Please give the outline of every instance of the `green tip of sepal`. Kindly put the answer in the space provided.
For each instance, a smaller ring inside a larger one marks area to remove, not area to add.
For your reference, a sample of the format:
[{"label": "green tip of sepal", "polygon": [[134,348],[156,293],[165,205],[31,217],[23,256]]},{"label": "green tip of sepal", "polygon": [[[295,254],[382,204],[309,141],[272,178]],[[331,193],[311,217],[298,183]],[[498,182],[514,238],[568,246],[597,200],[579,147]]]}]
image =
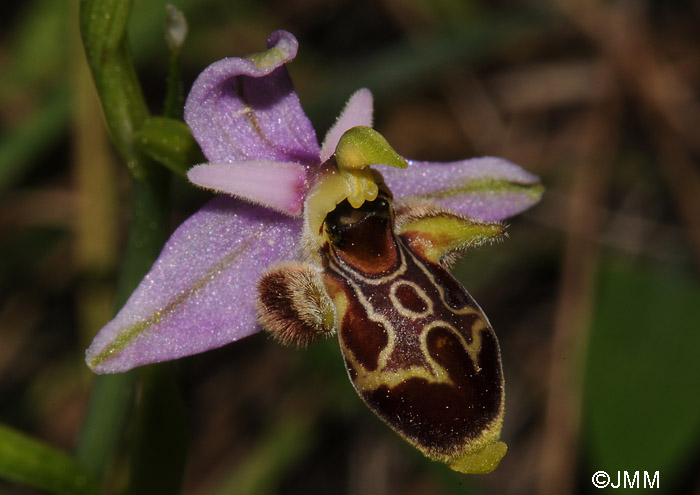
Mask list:
[{"label": "green tip of sepal", "polygon": [[507,451],[507,445],[500,441],[486,445],[483,449],[476,452],[471,453],[463,457],[455,459],[448,464],[450,468],[461,473],[472,474],[487,474],[493,471],[497,467]]},{"label": "green tip of sepal", "polygon": [[386,165],[402,169],[407,168],[408,164],[406,160],[397,154],[382,135],[372,128],[364,126],[358,126],[350,129],[343,134],[338,143],[335,153],[336,161],[340,169],[361,169],[371,165]]},{"label": "green tip of sepal", "polygon": [[287,57],[287,53],[277,47],[275,47],[265,51],[249,55],[246,58],[250,60],[259,68],[268,68],[277,65]]}]

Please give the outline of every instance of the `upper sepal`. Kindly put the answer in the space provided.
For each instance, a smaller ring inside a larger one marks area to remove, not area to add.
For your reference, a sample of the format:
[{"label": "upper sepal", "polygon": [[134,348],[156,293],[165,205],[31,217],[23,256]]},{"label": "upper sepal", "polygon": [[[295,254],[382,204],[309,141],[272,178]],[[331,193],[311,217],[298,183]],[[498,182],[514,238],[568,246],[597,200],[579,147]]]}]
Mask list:
[{"label": "upper sepal", "polygon": [[319,147],[313,127],[303,111],[284,65],[297,55],[298,42],[293,35],[285,31],[276,31],[268,39],[268,50],[245,58],[227,58],[210,65],[196,80],[186,101],[184,117],[205,155],[211,162],[220,163],[255,160],[316,164],[319,160]]},{"label": "upper sepal", "polygon": [[116,317],[99,332],[85,354],[88,365],[97,373],[121,372],[140,365],[178,358],[221,346],[259,331],[255,313],[256,283],[264,271],[276,262],[298,258],[297,241],[301,228],[301,220],[283,215],[225,196],[219,196],[208,203],[180,226],[170,238],[154,265]]},{"label": "upper sepal", "polygon": [[321,148],[320,157],[321,164],[329,159],[335,151],[339,141],[345,132],[354,127],[361,126],[371,127],[373,120],[373,97],[370,91],[366,88],[362,88],[354,93],[349,99],[334,125],[330,128],[325,137]]},{"label": "upper sepal", "polygon": [[544,190],[538,177],[504,159],[493,157],[482,157],[460,161],[443,163],[435,162],[425,162],[409,160],[409,166],[405,171],[391,168],[382,169],[382,174],[387,184],[397,199],[415,198],[433,200],[443,206],[463,215],[477,220],[489,222],[502,220],[521,212],[538,202]]}]

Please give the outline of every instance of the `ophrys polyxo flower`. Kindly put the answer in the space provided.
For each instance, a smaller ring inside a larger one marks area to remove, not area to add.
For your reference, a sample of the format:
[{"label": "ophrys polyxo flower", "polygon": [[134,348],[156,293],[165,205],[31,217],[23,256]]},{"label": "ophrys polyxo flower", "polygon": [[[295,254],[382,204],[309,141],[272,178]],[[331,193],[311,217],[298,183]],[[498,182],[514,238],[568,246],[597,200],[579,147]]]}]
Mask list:
[{"label": "ophrys polyxo flower", "polygon": [[460,251],[502,238],[505,228],[497,222],[536,203],[542,191],[537,178],[503,159],[481,158],[444,164],[403,160],[372,127],[372,97],[368,90],[357,91],[320,147],[293,89],[284,65],[295,57],[298,43],[291,34],[279,31],[270,35],[268,51],[245,58],[224,59],[208,67],[196,81],[186,103],[185,118],[210,163],[194,167],[189,174],[191,182],[223,193],[182,224],[170,238],[154,266],[118,315],[100,331],[87,352],[87,363],[98,373],[121,372],[139,365],[177,358],[224,345],[259,331],[261,324],[283,343],[304,345],[337,331],[351,381],[362,398],[389,425],[428,456],[462,472],[487,472],[496,467],[506,449],[498,440],[503,416],[503,380],[497,341],[485,315],[461,285],[445,269]]}]

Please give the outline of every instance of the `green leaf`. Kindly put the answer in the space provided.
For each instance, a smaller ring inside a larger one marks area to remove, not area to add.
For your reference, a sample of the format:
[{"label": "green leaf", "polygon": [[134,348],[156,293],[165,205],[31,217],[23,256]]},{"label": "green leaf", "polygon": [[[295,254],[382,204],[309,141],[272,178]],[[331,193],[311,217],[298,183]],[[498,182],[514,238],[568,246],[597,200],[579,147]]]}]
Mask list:
[{"label": "green leaf", "polygon": [[598,470],[606,470],[615,480],[617,471],[639,471],[660,472],[661,483],[670,494],[674,482],[684,469],[693,467],[693,455],[700,445],[700,396],[697,392],[700,373],[700,333],[697,326],[700,321],[700,285],[685,275],[621,263],[604,263],[600,276],[600,293],[590,342],[585,385],[585,445],[589,454],[590,474]]},{"label": "green leaf", "polygon": [[27,485],[53,493],[70,495],[91,494],[99,493],[97,484],[75,460],[64,453],[5,425],[0,425],[0,476],[9,480]]},{"label": "green leaf", "polygon": [[234,494],[243,495],[271,494],[277,492],[279,484],[283,477],[298,460],[312,445],[314,438],[311,422],[312,418],[307,415],[292,415],[288,414],[284,417],[279,418],[268,427],[264,436],[248,454],[244,462],[234,470],[231,474],[212,494],[217,495]]},{"label": "green leaf", "polygon": [[0,138],[0,192],[10,188],[26,173],[27,164],[35,155],[44,151],[47,147],[64,128],[64,123],[70,108],[70,100],[66,88],[62,88],[47,97],[44,105],[36,111],[28,114],[13,128],[8,129]]},{"label": "green leaf", "polygon": [[188,169],[192,166],[206,161],[186,124],[179,120],[163,117],[153,117],[145,120],[143,124],[139,129],[136,136],[139,147],[150,157],[180,175],[185,176]]},{"label": "green leaf", "polygon": [[131,443],[131,478],[128,492],[134,494],[169,495],[181,492],[181,483],[183,478],[187,451],[186,433],[187,427],[184,404],[180,394],[176,373],[176,363],[160,363],[138,369],[141,386],[141,391],[137,413],[134,422],[134,438]]},{"label": "green leaf", "polygon": [[20,94],[26,94],[42,88],[55,88],[54,83],[63,84],[63,76],[65,72],[69,44],[55,42],[64,37],[67,32],[70,9],[70,3],[63,0],[34,0],[28,8],[22,8],[18,19],[7,26],[3,37],[8,39],[3,43],[12,55],[3,61],[3,77],[0,83],[0,105],[9,103]]},{"label": "green leaf", "polygon": [[100,375],[95,379],[76,451],[76,458],[96,477],[102,477],[107,469],[122,438],[133,402],[134,385],[136,377],[133,372],[119,374],[107,375]]}]

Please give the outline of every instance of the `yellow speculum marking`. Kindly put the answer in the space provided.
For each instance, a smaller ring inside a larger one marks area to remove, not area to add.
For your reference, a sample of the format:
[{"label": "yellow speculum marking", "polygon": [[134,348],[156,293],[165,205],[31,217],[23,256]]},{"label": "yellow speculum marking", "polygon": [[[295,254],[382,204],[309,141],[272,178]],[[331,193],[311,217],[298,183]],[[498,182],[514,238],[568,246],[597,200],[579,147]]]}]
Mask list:
[{"label": "yellow speculum marking", "polygon": [[[454,384],[445,368],[437,363],[430,355],[427,345],[427,332],[436,327],[447,328],[456,336],[469,355],[477,371],[480,371],[478,356],[481,346],[481,333],[489,327],[482,312],[469,306],[455,310],[446,303],[443,290],[419,260],[414,260],[438,290],[441,302],[449,311],[459,315],[478,315],[471,328],[471,343],[449,322],[442,320],[433,321],[423,327],[420,334],[421,351],[429,366],[418,365],[396,370],[387,370],[388,362],[395,348],[396,336],[396,326],[385,316],[377,312],[361,291],[360,287],[352,280],[346,279],[356,299],[364,309],[369,319],[383,325],[387,334],[387,343],[378,356],[378,367],[374,370],[369,370],[357,361],[351,349],[344,348],[344,354],[349,360],[357,374],[354,382],[358,390],[362,392],[372,391],[383,385],[392,388],[411,378],[422,378],[431,383],[439,383]],[[385,281],[392,278],[396,280],[391,289],[399,284],[416,284],[398,279],[401,269],[384,279]],[[345,295],[343,295],[343,309],[337,306],[339,322],[342,322],[344,315],[348,308]],[[354,276],[366,282],[371,280],[354,271]],[[402,266],[405,270],[405,259],[401,250],[403,260]],[[430,311],[420,318],[427,316],[432,312],[432,300]]]},{"label": "yellow speculum marking", "polygon": [[438,320],[427,325],[423,328],[421,335],[421,344],[424,355],[433,367],[441,367],[434,362],[427,349],[427,333],[432,329],[436,327],[448,328],[460,341],[461,344],[469,355],[477,372],[482,371],[478,363],[478,356],[481,346],[481,333],[488,328],[484,321],[476,311],[472,309],[471,314],[476,314],[480,317],[472,324],[471,333],[472,341],[470,345],[461,333],[451,324],[445,321]]},{"label": "yellow speculum marking", "polygon": [[[366,392],[374,390],[383,385],[392,388],[412,378],[422,378],[431,383],[455,384],[449,377],[448,371],[431,357],[427,347],[427,336],[429,331],[436,327],[448,328],[457,337],[468,354],[478,372],[481,368],[478,364],[478,355],[481,345],[481,333],[488,327],[480,317],[472,328],[472,343],[468,344],[463,336],[454,326],[443,320],[439,320],[425,325],[420,334],[420,343],[422,352],[429,366],[418,365],[396,370],[387,370],[387,364],[395,348],[396,336],[396,331],[393,324],[389,320],[373,311],[368,311],[368,317],[372,320],[383,324],[387,333],[388,341],[379,356],[377,370],[368,370],[357,361],[351,349],[345,349],[345,353],[357,374],[355,383],[359,391]],[[357,296],[363,306],[367,311],[366,302],[362,297]]]},{"label": "yellow speculum marking", "polygon": [[[415,319],[428,317],[433,311],[433,302],[418,285],[413,282],[403,280],[395,282],[389,289],[389,296],[394,308],[403,316]],[[425,304],[426,308],[423,312],[417,312],[404,307],[396,294],[401,286],[410,286]]]}]

